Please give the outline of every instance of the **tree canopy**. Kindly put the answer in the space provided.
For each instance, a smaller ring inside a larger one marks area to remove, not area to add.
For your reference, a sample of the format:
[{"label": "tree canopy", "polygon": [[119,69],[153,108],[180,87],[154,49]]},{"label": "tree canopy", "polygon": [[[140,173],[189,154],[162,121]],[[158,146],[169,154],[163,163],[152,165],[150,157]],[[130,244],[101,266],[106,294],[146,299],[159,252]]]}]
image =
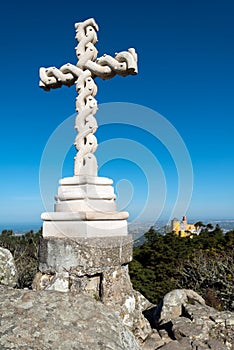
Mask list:
[{"label": "tree canopy", "polygon": [[211,225],[204,225],[200,235],[191,237],[179,237],[171,233],[163,235],[155,231],[153,227],[145,234],[146,240],[143,245],[134,248],[133,260],[130,264],[130,275],[134,288],[138,290],[153,303],[157,304],[164,295],[171,290],[177,288],[191,288],[203,296],[210,305],[220,309],[233,309],[232,301],[232,297],[234,290],[233,283],[234,271],[233,254],[234,231],[230,231],[224,235],[221,229],[218,225],[211,231]]}]

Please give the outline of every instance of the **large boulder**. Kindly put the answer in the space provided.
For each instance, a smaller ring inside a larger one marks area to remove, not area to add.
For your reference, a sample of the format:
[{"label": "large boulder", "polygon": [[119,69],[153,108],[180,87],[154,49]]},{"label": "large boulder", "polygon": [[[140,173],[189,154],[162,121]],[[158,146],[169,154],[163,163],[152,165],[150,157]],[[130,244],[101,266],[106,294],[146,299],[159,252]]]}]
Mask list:
[{"label": "large boulder", "polygon": [[[160,338],[155,336],[155,341],[150,335],[149,343],[153,345],[152,349],[173,350],[201,350],[205,349],[218,350],[234,350],[234,313],[227,311],[221,312],[213,308],[205,305],[204,299],[192,290],[181,289],[183,290],[175,290],[166,294],[159,306],[152,309],[151,318],[155,316],[155,326]],[[151,348],[142,346],[144,350],[149,350]],[[145,345],[148,344],[146,339]],[[160,340],[163,345],[160,345]]]},{"label": "large boulder", "polygon": [[159,319],[159,323],[164,323],[168,322],[172,319],[178,317],[182,315],[182,307],[189,302],[191,302],[195,301],[203,305],[205,305],[205,301],[202,297],[192,290],[186,289],[177,289],[170,292],[165,295],[161,304],[161,307],[156,311],[161,314],[160,315]]},{"label": "large boulder", "polygon": [[65,293],[54,291],[35,291],[12,289],[0,286],[1,324],[1,328],[0,349],[15,349],[19,350],[30,349],[34,350],[43,349],[56,349],[67,350],[76,349],[89,350],[93,349],[98,350],[110,349],[117,350],[142,350],[133,334],[123,324],[120,318],[109,308],[88,296],[80,295],[71,292]]},{"label": "large boulder", "polygon": [[0,284],[2,284],[11,287],[15,287],[17,283],[18,277],[18,275],[14,260],[12,255],[10,251],[1,247],[0,248]]}]

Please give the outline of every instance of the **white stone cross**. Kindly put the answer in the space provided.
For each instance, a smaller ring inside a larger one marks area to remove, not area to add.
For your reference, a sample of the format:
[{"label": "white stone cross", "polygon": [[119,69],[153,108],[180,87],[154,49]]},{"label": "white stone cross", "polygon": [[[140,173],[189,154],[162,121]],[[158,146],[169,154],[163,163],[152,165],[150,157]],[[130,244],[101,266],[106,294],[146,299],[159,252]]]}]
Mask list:
[{"label": "white stone cross", "polygon": [[76,118],[75,127],[78,133],[74,143],[78,152],[75,158],[74,171],[74,176],[97,176],[97,162],[94,153],[97,148],[97,140],[94,135],[98,126],[94,116],[98,109],[96,100],[94,97],[97,92],[97,87],[93,79],[99,77],[103,79],[109,79],[117,74],[122,76],[133,75],[137,74],[137,55],[134,48],[130,48],[126,51],[116,53],[114,58],[108,55],[97,58],[98,52],[94,45],[96,44],[98,27],[94,19],[90,18],[82,22],[75,24],[76,32],[76,38],[78,42],[76,49],[76,53],[78,60],[77,66],[67,63],[58,69],[54,67],[46,68],[40,68],[40,87],[46,90],[50,90],[50,88],[57,88],[63,85],[70,86],[75,84],[78,95],[76,99],[76,110],[78,114]]}]

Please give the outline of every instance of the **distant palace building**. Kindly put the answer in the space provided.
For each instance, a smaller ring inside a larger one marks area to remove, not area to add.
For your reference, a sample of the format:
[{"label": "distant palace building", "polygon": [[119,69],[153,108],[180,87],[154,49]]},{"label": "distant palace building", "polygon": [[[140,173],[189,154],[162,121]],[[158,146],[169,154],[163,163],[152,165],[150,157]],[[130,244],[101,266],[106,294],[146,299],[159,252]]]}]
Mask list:
[{"label": "distant palace building", "polygon": [[185,237],[193,235],[198,235],[200,232],[200,228],[195,226],[194,224],[188,223],[187,224],[187,220],[186,216],[183,216],[182,221],[177,220],[179,219],[174,218],[171,222],[171,224],[170,231],[177,235],[181,237]]}]

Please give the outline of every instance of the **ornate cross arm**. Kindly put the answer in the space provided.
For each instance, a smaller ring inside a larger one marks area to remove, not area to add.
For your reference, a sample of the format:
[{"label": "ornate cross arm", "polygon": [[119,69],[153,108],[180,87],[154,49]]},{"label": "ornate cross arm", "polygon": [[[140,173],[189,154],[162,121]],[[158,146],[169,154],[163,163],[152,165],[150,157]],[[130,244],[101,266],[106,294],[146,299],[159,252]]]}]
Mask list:
[{"label": "ornate cross arm", "polygon": [[78,113],[75,126],[78,133],[74,143],[78,151],[75,160],[75,175],[86,175],[97,176],[97,164],[95,156],[93,154],[97,147],[97,141],[94,135],[97,128],[97,123],[94,117],[97,110],[97,102],[94,97],[97,92],[97,87],[94,80],[97,76],[103,79],[109,79],[117,74],[122,76],[133,75],[137,74],[137,55],[134,48],[130,48],[126,51],[116,53],[114,57],[107,55],[97,58],[98,52],[94,45],[96,44],[98,27],[94,19],[92,18],[82,22],[75,24],[76,32],[76,38],[78,42],[76,49],[76,53],[78,60],[77,65],[68,63],[57,69],[56,67],[44,68],[40,68],[40,87],[46,90],[53,88],[57,88],[63,85],[70,86],[76,83],[76,88],[78,95],[76,102],[76,110]]},{"label": "ornate cross arm", "polygon": [[48,91],[52,88],[57,88],[62,86],[63,85],[70,86],[74,84],[78,77],[82,75],[83,71],[79,68],[76,66],[69,63],[68,63],[64,65],[59,69],[55,67],[46,68],[42,67],[40,68],[39,73],[40,79],[39,86],[45,90]]},{"label": "ornate cross arm", "polygon": [[[113,77],[117,74],[121,76],[133,75],[137,74],[137,55],[135,49],[131,48],[127,50],[116,54],[114,58],[109,55],[104,55],[96,60],[96,62],[89,60],[84,64],[84,68],[90,70],[93,78],[98,77],[105,79],[109,79]],[[54,67],[46,68],[40,68],[40,81],[39,85],[47,91],[51,88],[55,88],[60,87],[63,85],[70,86],[74,84],[77,79],[83,72],[83,70],[74,65],[68,63],[59,68]]]},{"label": "ornate cross arm", "polygon": [[128,51],[124,51],[116,54],[114,58],[109,55],[104,55],[96,60],[96,62],[90,61],[90,60],[85,64],[85,68],[90,70],[94,76],[97,76],[103,79],[109,79],[117,74],[121,76],[133,75],[137,75],[137,55],[134,48],[129,48]]}]

